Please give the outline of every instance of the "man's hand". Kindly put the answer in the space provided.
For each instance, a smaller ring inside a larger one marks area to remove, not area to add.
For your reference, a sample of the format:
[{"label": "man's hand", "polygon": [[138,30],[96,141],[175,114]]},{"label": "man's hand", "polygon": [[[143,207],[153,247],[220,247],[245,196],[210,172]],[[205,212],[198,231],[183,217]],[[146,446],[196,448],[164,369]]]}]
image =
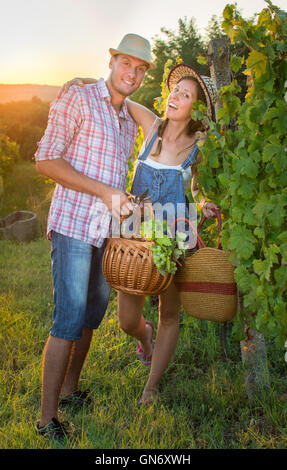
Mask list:
[{"label": "man's hand", "polygon": [[127,195],[122,191],[118,189],[111,187],[106,186],[106,189],[101,196],[102,201],[107,207],[110,212],[119,220],[122,216],[129,216],[133,212],[134,208],[133,204],[130,201]]}]

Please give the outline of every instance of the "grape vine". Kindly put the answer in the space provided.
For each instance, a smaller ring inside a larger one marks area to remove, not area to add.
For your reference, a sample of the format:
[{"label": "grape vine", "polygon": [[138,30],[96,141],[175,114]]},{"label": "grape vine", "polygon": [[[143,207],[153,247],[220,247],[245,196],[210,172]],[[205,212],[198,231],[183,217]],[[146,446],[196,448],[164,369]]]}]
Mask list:
[{"label": "grape vine", "polygon": [[[224,10],[222,27],[232,42],[241,41],[250,49],[247,59],[233,55],[229,64],[235,76],[230,85],[220,88],[219,93],[222,106],[218,111],[216,123],[209,121],[210,127],[206,141],[201,149],[202,161],[198,167],[199,173],[198,182],[205,196],[215,202],[221,207],[223,215],[222,244],[224,249],[232,251],[230,259],[235,266],[235,278],[239,289],[243,295],[243,307],[236,318],[239,322],[243,321],[272,338],[282,346],[287,336],[287,157],[286,153],[287,143],[286,131],[287,127],[287,60],[287,13],[267,1],[268,6],[261,11],[256,22],[245,21],[237,12],[234,5],[227,5]],[[236,77],[239,72],[247,76],[248,90],[243,103],[238,97],[240,90]],[[193,116],[201,119],[204,115],[204,106],[198,103]]]}]

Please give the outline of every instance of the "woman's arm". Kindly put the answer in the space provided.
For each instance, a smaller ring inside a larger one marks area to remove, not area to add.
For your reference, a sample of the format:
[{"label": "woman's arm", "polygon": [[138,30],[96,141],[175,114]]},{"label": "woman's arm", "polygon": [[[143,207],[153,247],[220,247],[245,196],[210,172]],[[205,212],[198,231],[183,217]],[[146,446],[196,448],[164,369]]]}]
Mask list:
[{"label": "woman's arm", "polygon": [[144,140],[146,138],[148,134],[150,129],[154,122],[157,116],[154,113],[144,106],[129,99],[126,99],[127,108],[129,113],[136,122],[142,128],[144,136]]},{"label": "woman's arm", "polygon": [[83,86],[86,84],[90,84],[97,83],[97,79],[91,78],[74,78],[69,81],[65,82],[63,86],[61,88],[58,95],[58,98],[60,98],[62,94],[66,93],[70,87],[70,86],[75,85],[79,86]]},{"label": "woman's arm", "polygon": [[[126,99],[127,108],[129,113],[138,125],[142,128],[144,136],[144,140],[148,135],[149,131],[155,120],[156,116],[154,113],[144,106],[129,99]],[[97,79],[91,78],[74,78],[67,82],[61,87],[58,97],[67,92],[69,88],[73,85],[84,86],[82,85],[97,83]]]}]

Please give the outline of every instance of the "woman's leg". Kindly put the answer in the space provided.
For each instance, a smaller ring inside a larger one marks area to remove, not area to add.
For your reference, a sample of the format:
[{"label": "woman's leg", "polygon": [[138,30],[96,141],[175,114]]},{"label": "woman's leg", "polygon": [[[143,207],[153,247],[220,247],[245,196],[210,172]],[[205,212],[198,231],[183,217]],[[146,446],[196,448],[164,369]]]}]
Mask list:
[{"label": "woman's leg", "polygon": [[179,316],[181,304],[180,305],[179,294],[173,282],[168,289],[163,294],[159,296],[159,321],[155,345],[153,353],[150,374],[143,393],[142,398],[143,403],[152,400],[152,396],[157,394],[159,384],[160,380],[170,361],[175,351],[177,343],[179,330]]},{"label": "woman's leg", "polygon": [[146,322],[142,314],[143,307],[145,299],[145,296],[134,295],[120,292],[118,292],[118,312],[119,322],[120,328],[124,331],[129,335],[136,338],[140,341],[144,354],[149,355],[152,351],[152,329]]}]

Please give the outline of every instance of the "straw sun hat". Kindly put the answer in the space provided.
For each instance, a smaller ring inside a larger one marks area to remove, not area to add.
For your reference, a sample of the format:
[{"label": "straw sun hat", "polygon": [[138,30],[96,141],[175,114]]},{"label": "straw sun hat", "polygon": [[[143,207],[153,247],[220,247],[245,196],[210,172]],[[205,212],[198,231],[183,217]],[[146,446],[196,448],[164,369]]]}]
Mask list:
[{"label": "straw sun hat", "polygon": [[125,35],[121,41],[117,49],[110,48],[109,51],[112,56],[119,54],[129,55],[133,57],[138,58],[144,61],[148,64],[150,69],[155,68],[154,64],[151,61],[151,49],[149,41],[142,37],[136,34],[128,33],[130,34]]},{"label": "straw sun hat", "polygon": [[217,100],[218,95],[216,86],[213,80],[209,77],[200,75],[194,68],[189,65],[182,63],[180,63],[173,68],[170,72],[167,79],[167,85],[170,92],[174,87],[182,78],[187,77],[191,77],[197,80],[201,87],[205,95],[208,108],[213,119],[215,119],[215,113],[214,106]]}]

